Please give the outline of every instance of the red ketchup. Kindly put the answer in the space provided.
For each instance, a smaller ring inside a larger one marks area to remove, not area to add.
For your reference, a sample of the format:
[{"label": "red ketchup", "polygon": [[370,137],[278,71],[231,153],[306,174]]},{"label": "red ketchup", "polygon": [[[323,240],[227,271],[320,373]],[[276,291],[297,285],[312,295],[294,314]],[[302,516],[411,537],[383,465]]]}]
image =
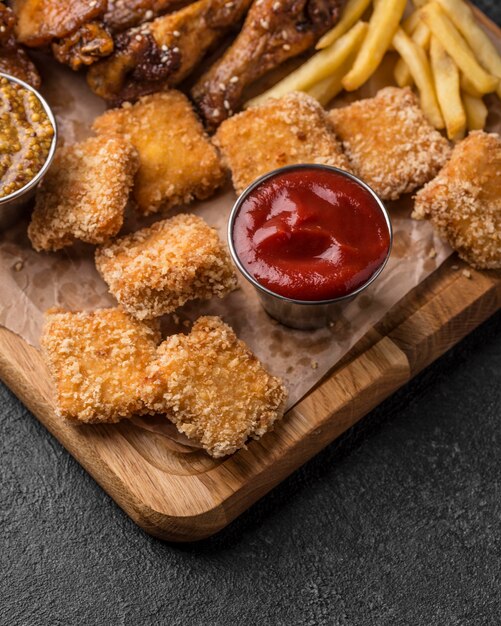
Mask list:
[{"label": "red ketchup", "polygon": [[385,261],[390,247],[390,232],[384,215],[376,200],[366,189],[349,178],[334,171],[312,168],[284,172],[265,180],[250,192],[242,204],[236,216],[233,228],[233,239],[235,250],[244,268],[261,285],[275,293],[290,299],[305,301],[329,300],[350,294],[366,283]]}]

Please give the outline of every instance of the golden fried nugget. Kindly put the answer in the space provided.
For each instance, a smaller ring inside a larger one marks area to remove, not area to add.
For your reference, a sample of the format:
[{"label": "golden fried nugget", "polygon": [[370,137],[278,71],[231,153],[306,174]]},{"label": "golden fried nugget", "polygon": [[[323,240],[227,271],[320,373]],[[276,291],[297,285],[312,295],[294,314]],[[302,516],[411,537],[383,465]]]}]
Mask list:
[{"label": "golden fried nugget", "polygon": [[119,137],[97,137],[59,149],[56,153],[53,164],[37,190],[35,206],[27,233],[35,250],[57,250],[72,244],[76,239],[95,244],[100,244],[118,233],[123,223],[124,211],[138,164],[136,151],[128,141]]},{"label": "golden fried nugget", "polygon": [[446,139],[430,125],[420,108],[417,98],[410,89],[388,87],[379,91],[374,98],[360,100],[348,106],[332,110],[329,115],[336,133],[342,141],[345,152],[355,173],[367,183],[383,200],[397,200],[402,194],[411,192],[431,179],[445,163],[450,154],[450,147]]},{"label": "golden fried nugget", "polygon": [[280,379],[270,375],[242,341],[238,339],[232,329],[217,317],[200,317],[194,325],[189,335],[178,334],[170,337],[159,346],[156,360],[149,369],[148,393],[156,396],[152,408],[159,412],[164,412],[180,431],[201,444],[210,455],[219,457],[231,454],[243,446],[249,437],[257,439],[266,433],[283,414],[287,393]]},{"label": "golden fried nugget", "polygon": [[149,227],[118,239],[96,251],[96,266],[108,285],[112,294],[129,313],[139,319],[148,319],[169,313],[193,298],[209,299],[213,296],[222,297],[235,288],[237,283],[236,274],[228,253],[215,230],[207,225],[203,219],[192,214],[181,214],[166,220],[160,221]]},{"label": "golden fried nugget", "polygon": [[307,94],[299,92],[293,92],[281,98],[271,98],[262,105],[253,107],[224,121],[219,128],[213,140],[221,151],[225,162],[231,171],[234,188],[239,194],[258,177],[270,171],[283,166],[301,163],[322,163],[331,165],[347,170],[351,169],[344,155],[324,111],[317,101]]},{"label": "golden fried nugget", "polygon": [[188,203],[194,199],[203,199],[209,197],[224,182],[225,176],[216,151],[208,139],[186,96],[179,91],[172,90],[143,97],[135,105],[125,104],[120,108],[109,110],[94,121],[93,128],[98,134],[117,133],[122,134],[130,140],[137,149],[140,157],[140,167],[135,179],[133,195],[142,214],[157,213],[160,208],[167,209],[175,205]]},{"label": "golden fried nugget", "polygon": [[475,267],[481,269],[501,269],[501,138],[499,134],[476,131],[455,146],[450,160],[435,178],[417,193],[413,216],[417,219],[429,218],[440,234],[458,253],[460,257]]},{"label": "golden fried nugget", "polygon": [[145,400],[144,386],[146,369],[151,363],[161,336],[156,326],[143,323],[131,318],[118,307],[87,312],[71,312],[60,309],[51,309],[46,314],[46,321],[41,341],[42,351],[56,387],[57,413],[66,419],[89,423],[113,423],[136,414],[150,413]]}]

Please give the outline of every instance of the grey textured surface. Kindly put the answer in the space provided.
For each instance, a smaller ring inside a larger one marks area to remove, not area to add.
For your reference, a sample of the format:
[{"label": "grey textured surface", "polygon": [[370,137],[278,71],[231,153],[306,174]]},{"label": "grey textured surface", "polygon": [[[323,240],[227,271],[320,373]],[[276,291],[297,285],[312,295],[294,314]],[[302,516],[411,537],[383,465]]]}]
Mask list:
[{"label": "grey textured surface", "polygon": [[[501,616],[501,314],[497,315],[296,473],[215,538],[194,545],[174,546],[152,539],[137,528],[4,386],[0,388],[1,543],[0,548],[0,625],[146,624],[199,625],[248,624],[433,625],[500,624]],[[491,16],[501,22],[501,8],[498,1],[489,3]]]}]

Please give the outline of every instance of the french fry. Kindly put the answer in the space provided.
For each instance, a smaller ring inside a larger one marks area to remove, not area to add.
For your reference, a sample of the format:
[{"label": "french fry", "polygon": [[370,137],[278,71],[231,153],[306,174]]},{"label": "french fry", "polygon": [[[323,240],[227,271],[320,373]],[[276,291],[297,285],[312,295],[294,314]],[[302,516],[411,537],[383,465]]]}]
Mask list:
[{"label": "french fry", "polygon": [[401,26],[407,35],[412,35],[414,31],[417,26],[421,21],[420,12],[419,10],[415,10],[405,19],[402,22]]},{"label": "french fry", "polygon": [[333,74],[312,86],[307,91],[307,93],[316,99],[323,107],[327,104],[343,90],[342,81],[344,77],[351,67],[356,57],[357,51],[354,51],[347,59]]},{"label": "french fry", "polygon": [[408,67],[419,91],[421,104],[423,111],[430,122],[435,128],[439,129],[444,128],[444,122],[438,102],[433,81],[433,76],[427,56],[423,49],[399,28],[393,38],[393,45]]},{"label": "french fry", "polygon": [[416,28],[412,36],[413,41],[419,45],[424,51],[428,50],[430,43],[431,37],[431,33],[428,27],[422,22],[416,27]]},{"label": "french fry", "polygon": [[467,123],[469,131],[477,130],[481,130],[485,128],[488,112],[487,107],[481,98],[474,97],[463,91],[462,97],[467,119]]},{"label": "french fry", "polygon": [[413,5],[418,9],[424,6],[428,3],[428,0],[412,0]]},{"label": "french fry", "polygon": [[349,30],[357,23],[371,3],[371,0],[348,0],[342,13],[340,21],[317,42],[316,49],[320,50],[329,46],[337,40]]},{"label": "french fry", "polygon": [[496,90],[499,82],[497,78],[487,73],[478,63],[472,51],[462,36],[440,6],[435,2],[431,2],[422,8],[422,17],[434,36],[438,39],[451,57],[452,57],[459,68],[469,79],[474,87],[482,94],[489,93]]},{"label": "french fry", "polygon": [[437,38],[432,36],[430,47],[431,66],[438,100],[445,123],[448,138],[453,141],[457,141],[465,136],[467,120],[461,97],[460,86],[460,77],[458,67],[452,59],[447,53]]},{"label": "french fry", "polygon": [[397,84],[400,88],[408,87],[412,86],[413,82],[412,76],[406,63],[401,57],[395,65],[394,70],[394,77]]},{"label": "french fry", "polygon": [[464,74],[461,74],[460,79],[461,89],[467,93],[477,98],[482,98],[483,94],[478,91],[472,83],[470,79]]},{"label": "french fry", "polygon": [[477,22],[471,8],[462,0],[437,0],[455,26],[463,36],[475,54],[476,58],[485,69],[500,80],[497,90],[497,94],[501,99],[501,56],[492,42],[484,31]]},{"label": "french fry", "polygon": [[[395,65],[394,74],[395,79],[399,87],[411,86],[413,83],[413,79],[408,67],[403,59],[399,59]],[[412,35],[412,40],[425,50],[427,50],[430,42],[431,34],[429,28],[421,20],[417,25]]]},{"label": "french fry", "polygon": [[380,64],[384,55],[390,46],[401,19],[406,6],[406,0],[380,0],[376,5],[370,20],[367,33],[353,67],[343,80],[343,87],[349,91],[353,91],[365,83],[376,70]]},{"label": "french fry", "polygon": [[293,91],[306,91],[315,84],[326,78],[338,69],[354,51],[358,50],[367,33],[368,25],[364,22],[358,22],[354,27],[329,47],[317,53],[297,69],[264,93],[250,100],[245,104],[244,108],[261,104],[269,98],[282,96]]}]

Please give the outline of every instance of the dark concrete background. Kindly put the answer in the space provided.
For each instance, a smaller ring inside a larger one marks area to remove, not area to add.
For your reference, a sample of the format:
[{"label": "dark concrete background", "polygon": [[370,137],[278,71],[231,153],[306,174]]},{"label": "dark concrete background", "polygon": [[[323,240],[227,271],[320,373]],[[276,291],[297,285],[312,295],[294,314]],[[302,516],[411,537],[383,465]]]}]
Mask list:
[{"label": "dark concrete background", "polygon": [[[141,624],[204,625],[244,624],[421,625],[496,625],[501,623],[501,318],[498,314],[295,474],[216,537],[197,544],[182,546],[163,543],[143,534],[4,386],[0,388],[0,474],[1,478],[0,623],[7,625]],[[498,0],[477,3],[501,23],[501,6]]]}]

